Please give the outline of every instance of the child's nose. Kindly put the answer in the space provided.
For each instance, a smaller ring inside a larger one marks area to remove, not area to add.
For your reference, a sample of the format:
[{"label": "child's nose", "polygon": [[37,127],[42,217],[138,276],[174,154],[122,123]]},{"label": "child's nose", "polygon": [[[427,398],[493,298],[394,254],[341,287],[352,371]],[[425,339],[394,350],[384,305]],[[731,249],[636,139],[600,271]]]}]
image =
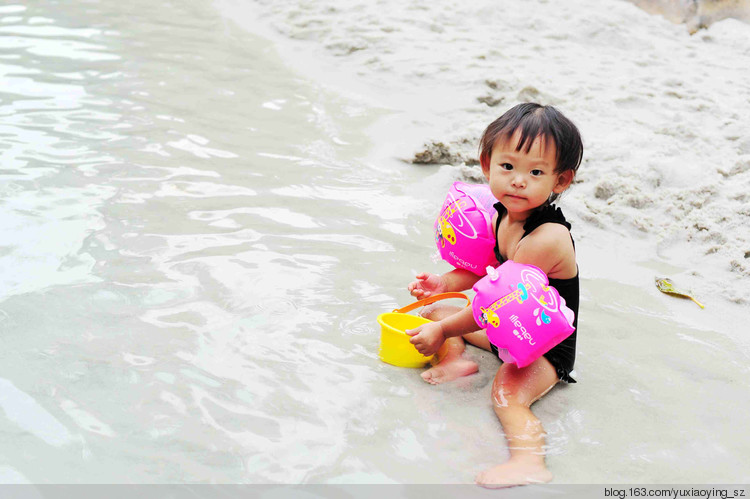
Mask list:
[{"label": "child's nose", "polygon": [[521,188],[525,186],[525,180],[523,176],[521,175],[515,175],[512,179],[512,186],[517,188]]}]

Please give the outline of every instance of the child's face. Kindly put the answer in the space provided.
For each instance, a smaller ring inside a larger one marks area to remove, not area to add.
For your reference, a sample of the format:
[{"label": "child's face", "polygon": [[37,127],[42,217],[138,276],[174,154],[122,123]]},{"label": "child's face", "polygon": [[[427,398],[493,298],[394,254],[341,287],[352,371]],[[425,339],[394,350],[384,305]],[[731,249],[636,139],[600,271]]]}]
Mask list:
[{"label": "child's face", "polygon": [[523,150],[515,151],[521,135],[517,132],[509,140],[497,141],[492,150],[489,167],[482,170],[488,179],[492,193],[504,206],[510,212],[528,212],[545,203],[552,192],[560,193],[568,187],[573,177],[573,172],[556,173],[556,150],[552,141],[546,141],[541,137],[535,138],[528,153]]}]

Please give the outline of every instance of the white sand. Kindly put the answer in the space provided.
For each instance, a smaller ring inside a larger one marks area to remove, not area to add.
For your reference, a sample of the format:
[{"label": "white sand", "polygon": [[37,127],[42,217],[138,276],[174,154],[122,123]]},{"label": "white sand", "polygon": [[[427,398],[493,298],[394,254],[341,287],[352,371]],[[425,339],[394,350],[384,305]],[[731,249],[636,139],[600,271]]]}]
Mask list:
[{"label": "white sand", "polygon": [[625,240],[640,239],[651,253],[640,256],[668,261],[687,271],[672,278],[705,296],[719,294],[731,301],[748,304],[750,287],[750,106],[750,26],[728,18],[690,37],[684,25],[677,25],[620,0],[464,2],[445,0],[426,2],[324,0],[312,2],[300,0],[258,1],[251,8],[269,33],[300,41],[281,47],[302,71],[399,111],[398,118],[386,125],[403,129],[389,151],[409,160],[433,143],[444,143],[447,161],[456,164],[474,158],[478,136],[485,125],[515,103],[529,100],[556,105],[579,125],[585,140],[585,157],[576,184],[562,200],[566,213],[575,223],[578,237],[596,237],[599,229]]}]

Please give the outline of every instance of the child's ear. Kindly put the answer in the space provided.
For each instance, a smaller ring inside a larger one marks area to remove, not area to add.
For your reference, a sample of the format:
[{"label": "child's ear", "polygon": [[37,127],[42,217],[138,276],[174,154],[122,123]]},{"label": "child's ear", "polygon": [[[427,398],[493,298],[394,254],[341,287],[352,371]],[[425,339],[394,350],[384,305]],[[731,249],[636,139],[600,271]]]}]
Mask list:
[{"label": "child's ear", "polygon": [[490,175],[490,168],[489,161],[484,161],[484,160],[480,162],[481,166],[482,172],[487,180],[489,181]]},{"label": "child's ear", "polygon": [[557,182],[554,188],[553,187],[553,192],[560,194],[568,188],[574,179],[575,173],[573,170],[566,170],[558,175]]}]

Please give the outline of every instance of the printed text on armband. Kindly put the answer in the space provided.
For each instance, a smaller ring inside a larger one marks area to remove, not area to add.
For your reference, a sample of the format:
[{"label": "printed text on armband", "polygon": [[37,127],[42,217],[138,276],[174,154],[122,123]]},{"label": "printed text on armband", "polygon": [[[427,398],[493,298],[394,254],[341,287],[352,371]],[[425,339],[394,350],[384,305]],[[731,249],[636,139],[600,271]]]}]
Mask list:
[{"label": "printed text on armband", "polygon": [[469,268],[476,269],[477,265],[466,261],[455,255],[454,251],[450,251],[449,254],[455,261],[456,264],[463,267],[468,269]]},{"label": "printed text on armband", "polygon": [[508,318],[516,329],[513,330],[513,334],[521,341],[528,340],[529,344],[533,346],[536,342],[531,334],[527,330],[523,325],[520,319],[517,315],[512,315]]}]

